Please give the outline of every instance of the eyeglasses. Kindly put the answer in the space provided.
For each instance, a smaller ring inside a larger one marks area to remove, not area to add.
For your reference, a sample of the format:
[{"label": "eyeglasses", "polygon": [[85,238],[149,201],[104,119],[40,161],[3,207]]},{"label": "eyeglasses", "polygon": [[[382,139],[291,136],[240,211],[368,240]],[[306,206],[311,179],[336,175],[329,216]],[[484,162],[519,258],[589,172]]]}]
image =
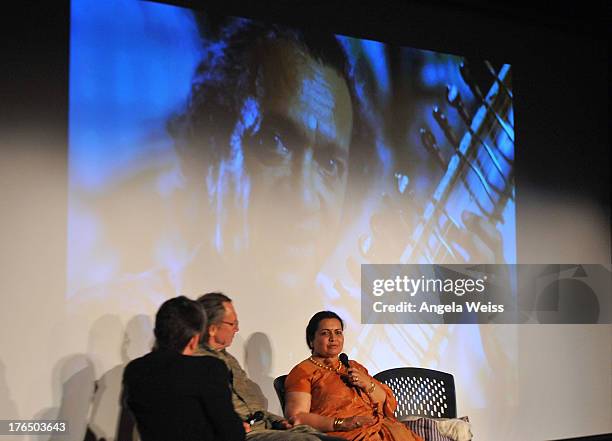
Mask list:
[{"label": "eyeglasses", "polygon": [[239,321],[237,319],[235,322],[221,321],[221,323],[226,324],[230,326],[235,329],[238,329],[239,325]]}]

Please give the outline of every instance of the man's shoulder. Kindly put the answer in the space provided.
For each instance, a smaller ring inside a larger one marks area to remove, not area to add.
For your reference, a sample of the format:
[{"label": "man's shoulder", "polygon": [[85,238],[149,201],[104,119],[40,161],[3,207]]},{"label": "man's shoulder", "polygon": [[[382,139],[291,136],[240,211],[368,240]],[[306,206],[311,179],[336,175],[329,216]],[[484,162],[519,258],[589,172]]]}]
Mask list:
[{"label": "man's shoulder", "polygon": [[213,356],[199,355],[186,356],[187,362],[196,366],[205,367],[212,370],[220,370],[227,371],[226,364],[221,360]]},{"label": "man's shoulder", "polygon": [[135,359],[129,362],[126,366],[124,376],[129,376],[134,372],[140,372],[148,370],[152,370],[158,368],[162,369],[164,368],[169,369],[173,367],[179,366],[185,369],[193,368],[194,369],[204,369],[210,371],[214,371],[227,372],[227,367],[223,361],[211,356],[192,356],[166,351],[153,351],[143,356]]},{"label": "man's shoulder", "polygon": [[227,363],[231,365],[235,365],[242,369],[242,367],[239,362],[237,358],[232,355],[232,354],[225,350],[223,350],[222,352],[221,350],[222,357],[226,362]]},{"label": "man's shoulder", "polygon": [[203,357],[208,357],[217,359],[222,361],[227,367],[229,369],[233,371],[237,369],[243,370],[239,362],[235,357],[225,350],[215,350],[208,348],[204,347],[204,348],[201,347],[193,354],[200,358]]},{"label": "man's shoulder", "polygon": [[127,363],[124,371],[124,375],[132,371],[137,371],[151,365],[155,363],[156,356],[159,355],[152,351],[140,357],[134,359]]},{"label": "man's shoulder", "polygon": [[130,361],[126,366],[123,373],[123,380],[124,384],[130,387],[146,383],[150,378],[158,376],[162,369],[162,364],[158,360],[159,354],[157,354],[153,351],[140,357]]}]

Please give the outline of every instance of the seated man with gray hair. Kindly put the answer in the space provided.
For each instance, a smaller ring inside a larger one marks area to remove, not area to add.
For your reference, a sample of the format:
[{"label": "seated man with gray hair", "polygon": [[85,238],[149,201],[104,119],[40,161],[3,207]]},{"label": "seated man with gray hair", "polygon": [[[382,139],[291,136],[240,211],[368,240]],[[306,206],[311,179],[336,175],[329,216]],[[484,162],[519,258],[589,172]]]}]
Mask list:
[{"label": "seated man with gray hair", "polygon": [[208,293],[198,298],[198,302],[202,305],[207,317],[208,324],[204,336],[196,353],[198,355],[215,357],[224,361],[230,372],[230,382],[232,394],[232,400],[236,413],[251,426],[247,430],[246,441],[304,441],[335,440],[340,439],[326,435],[306,425],[293,426],[284,418],[267,411],[258,385],[248,378],[247,374],[240,365],[237,359],[226,351],[239,329],[238,317],[230,298],[222,293]]}]

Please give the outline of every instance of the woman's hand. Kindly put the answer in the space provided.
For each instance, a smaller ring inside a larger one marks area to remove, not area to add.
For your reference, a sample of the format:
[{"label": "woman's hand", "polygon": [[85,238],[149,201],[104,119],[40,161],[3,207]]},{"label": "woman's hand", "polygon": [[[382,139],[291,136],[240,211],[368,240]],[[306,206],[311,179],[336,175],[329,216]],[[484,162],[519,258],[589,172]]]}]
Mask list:
[{"label": "woman's hand", "polygon": [[354,416],[351,417],[340,419],[341,421],[334,429],[338,431],[350,431],[362,427],[366,427],[374,423],[375,419],[371,416]]},{"label": "woman's hand", "polygon": [[386,400],[386,394],[383,388],[377,386],[377,382],[370,377],[367,373],[350,367],[347,372],[348,382],[351,385],[358,387],[365,392],[373,403],[384,403]]},{"label": "woman's hand", "polygon": [[356,386],[365,391],[371,387],[372,382],[369,376],[365,373],[361,371],[354,368],[349,368],[347,372],[348,382],[352,385]]}]

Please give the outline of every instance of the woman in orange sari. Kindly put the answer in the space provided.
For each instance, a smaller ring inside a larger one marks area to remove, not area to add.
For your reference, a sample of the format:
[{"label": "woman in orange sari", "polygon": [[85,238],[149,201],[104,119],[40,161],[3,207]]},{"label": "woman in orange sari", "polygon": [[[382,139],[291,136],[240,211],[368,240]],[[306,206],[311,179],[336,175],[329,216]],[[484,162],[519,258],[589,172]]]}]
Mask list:
[{"label": "woman in orange sari", "polygon": [[348,369],[341,363],[338,357],[344,347],[343,322],[338,315],[330,311],[320,311],[312,317],[306,329],[306,340],[312,355],[294,367],[289,374],[285,383],[285,414],[293,425],[306,424],[330,435],[344,438],[351,441],[371,440],[376,441],[424,441],[393,417],[396,401],[390,389],[370,376],[365,368],[357,362],[350,360]]}]

